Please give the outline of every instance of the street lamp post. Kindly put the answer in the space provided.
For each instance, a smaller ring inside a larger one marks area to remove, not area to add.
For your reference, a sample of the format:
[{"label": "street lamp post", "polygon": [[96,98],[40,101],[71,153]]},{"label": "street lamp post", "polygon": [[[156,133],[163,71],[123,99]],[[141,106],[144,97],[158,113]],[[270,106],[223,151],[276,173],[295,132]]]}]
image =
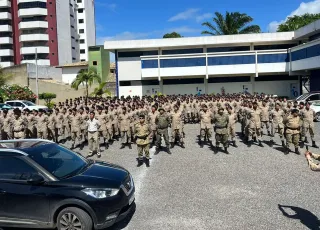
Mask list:
[{"label": "street lamp post", "polygon": [[36,94],[37,98],[36,102],[37,100],[37,105],[39,105],[39,93],[38,78],[38,59],[37,48],[35,48],[35,63],[36,67],[35,65],[36,71],[35,69],[36,73]]}]

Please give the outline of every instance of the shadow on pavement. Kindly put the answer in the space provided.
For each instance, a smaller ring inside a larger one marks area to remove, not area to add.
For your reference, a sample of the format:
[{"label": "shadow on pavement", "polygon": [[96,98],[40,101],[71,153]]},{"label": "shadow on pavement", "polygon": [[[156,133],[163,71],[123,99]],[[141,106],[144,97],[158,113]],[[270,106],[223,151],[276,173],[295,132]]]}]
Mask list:
[{"label": "shadow on pavement", "polygon": [[[320,222],[317,216],[316,216],[311,212],[305,209],[293,206],[289,206],[277,204],[279,209],[285,217],[298,220],[309,229],[312,230],[319,230],[320,224]],[[292,213],[294,214],[289,214],[289,212]]]}]

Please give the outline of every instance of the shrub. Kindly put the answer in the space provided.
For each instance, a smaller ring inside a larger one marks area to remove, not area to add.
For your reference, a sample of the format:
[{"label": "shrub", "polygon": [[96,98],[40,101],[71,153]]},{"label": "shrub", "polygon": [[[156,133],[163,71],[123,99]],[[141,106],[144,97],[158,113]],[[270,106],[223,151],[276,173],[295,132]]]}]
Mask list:
[{"label": "shrub", "polygon": [[50,109],[52,109],[55,103],[52,102],[52,100],[56,98],[56,94],[52,93],[43,93],[39,94],[39,99],[41,99],[45,101],[45,105]]}]

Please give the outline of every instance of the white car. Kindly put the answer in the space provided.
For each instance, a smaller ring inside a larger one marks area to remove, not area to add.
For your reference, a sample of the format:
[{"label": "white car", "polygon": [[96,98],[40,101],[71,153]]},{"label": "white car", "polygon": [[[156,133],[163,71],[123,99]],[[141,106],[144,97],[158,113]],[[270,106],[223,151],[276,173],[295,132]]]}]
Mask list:
[{"label": "white car", "polygon": [[44,109],[46,112],[48,109],[48,107],[44,106],[37,105],[32,102],[24,100],[14,100],[10,101],[6,101],[5,104],[12,106],[14,108],[19,108],[21,110],[29,109],[30,110],[35,110]]},{"label": "white car", "polygon": [[318,101],[319,102],[315,102],[311,104],[310,108],[314,110],[316,114],[315,119],[315,121],[320,122],[320,102]]}]

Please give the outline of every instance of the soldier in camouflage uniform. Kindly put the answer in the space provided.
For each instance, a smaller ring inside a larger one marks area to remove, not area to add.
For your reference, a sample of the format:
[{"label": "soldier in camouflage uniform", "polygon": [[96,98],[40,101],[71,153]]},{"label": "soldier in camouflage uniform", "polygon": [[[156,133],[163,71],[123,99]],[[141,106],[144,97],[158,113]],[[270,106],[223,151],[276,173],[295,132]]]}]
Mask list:
[{"label": "soldier in camouflage uniform", "polygon": [[150,167],[149,158],[150,160],[150,155],[149,151],[150,147],[149,145],[150,141],[150,136],[152,132],[150,125],[145,122],[145,115],[140,113],[139,118],[139,122],[135,124],[135,129],[134,127],[135,132],[134,137],[135,137],[138,151],[138,163],[137,167],[139,167],[143,165],[143,154],[145,154],[146,164],[147,167]]},{"label": "soldier in camouflage uniform", "polygon": [[14,118],[12,122],[12,124],[13,130],[12,128],[13,134],[13,138],[16,139],[25,139],[26,124],[25,119],[23,119],[21,115],[21,111],[18,109],[14,109]]},{"label": "soldier in camouflage uniform", "polygon": [[37,120],[37,138],[44,139],[48,139],[48,117],[43,109],[39,109]]},{"label": "soldier in camouflage uniform", "polygon": [[307,136],[306,137],[307,133],[309,132],[312,143],[312,147],[317,148],[319,148],[318,147],[315,142],[314,137],[314,122],[315,116],[316,114],[314,110],[310,108],[310,103],[306,103],[306,105],[305,109],[301,112],[303,124],[302,140],[303,141],[306,143],[308,143]]},{"label": "soldier in camouflage uniform", "polygon": [[224,112],[224,108],[220,107],[218,110],[218,112],[214,117],[213,121],[215,126],[215,134],[216,132],[215,138],[216,140],[215,153],[217,153],[219,149],[219,144],[222,143],[224,147],[224,150],[226,154],[229,154],[228,149],[228,132],[229,116],[225,113]]},{"label": "soldier in camouflage uniform", "polygon": [[175,140],[177,136],[179,138],[179,142],[182,148],[186,148],[184,146],[183,127],[183,122],[184,120],[183,113],[179,111],[179,108],[176,104],[174,107],[174,111],[170,114],[171,118],[171,139],[170,144],[171,142],[171,148],[173,148],[175,144]]},{"label": "soldier in camouflage uniform", "polygon": [[170,144],[169,140],[168,129],[170,125],[170,120],[169,116],[165,113],[165,111],[162,107],[158,109],[159,113],[156,118],[155,121],[155,123],[157,127],[156,146],[156,150],[155,154],[157,155],[160,151],[161,143],[161,137],[163,136],[164,138],[168,154],[171,154],[170,148],[169,144]]},{"label": "soldier in camouflage uniform", "polygon": [[286,128],[285,130],[286,136],[286,141],[287,141],[286,145],[285,154],[289,154],[290,148],[290,144],[293,144],[295,148],[295,152],[296,154],[300,154],[299,148],[300,130],[300,123],[299,110],[297,109],[293,109],[290,115],[284,119],[284,123]]}]

